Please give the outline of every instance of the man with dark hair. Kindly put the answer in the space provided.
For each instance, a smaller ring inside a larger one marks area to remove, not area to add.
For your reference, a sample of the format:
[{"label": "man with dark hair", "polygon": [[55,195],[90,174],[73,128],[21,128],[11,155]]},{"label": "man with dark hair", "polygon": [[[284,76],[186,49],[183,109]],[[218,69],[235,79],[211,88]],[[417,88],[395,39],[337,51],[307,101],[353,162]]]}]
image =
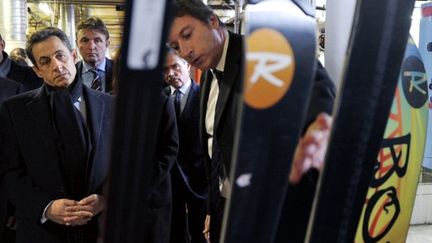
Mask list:
[{"label": "man with dark hair", "polygon": [[91,17],[78,24],[76,34],[77,45],[83,60],[77,63],[77,69],[79,74],[82,78],[84,84],[92,88],[100,91],[109,93],[112,92],[112,68],[113,64],[111,60],[105,57],[106,51],[110,44],[109,35],[107,28],[101,19],[95,17]]},{"label": "man with dark hair", "polygon": [[171,243],[204,243],[205,239],[202,233],[202,225],[205,219],[205,199],[207,195],[207,188],[204,161],[204,152],[201,143],[199,128],[200,101],[199,96],[200,88],[190,77],[190,65],[169,48],[164,67],[164,80],[169,85],[168,92],[173,100],[177,119],[177,125],[179,136],[179,150],[176,162],[171,170],[172,186],[172,195],[173,208],[171,228]]},{"label": "man with dark hair", "polygon": [[5,42],[0,33],[0,77],[7,78],[19,83],[23,85],[23,91],[25,91],[37,88],[41,86],[43,82],[33,71],[30,67],[23,66],[18,64],[12,60],[4,50],[5,48]]},{"label": "man with dark hair", "polygon": [[[207,239],[211,239],[211,242],[219,242],[220,233],[225,200],[229,194],[230,186],[228,177],[230,173],[235,124],[237,123],[238,105],[242,95],[243,55],[243,37],[228,31],[211,9],[200,0],[175,0],[172,5],[173,21],[168,38],[169,45],[182,57],[192,65],[205,71],[202,79],[201,98],[201,114],[203,139],[207,157],[207,175],[210,181],[210,193],[208,211],[204,232]],[[290,182],[297,183],[301,180],[303,173],[313,167],[322,168],[324,153],[328,142],[328,138],[331,125],[331,117],[323,112],[330,113],[332,108],[335,91],[334,85],[327,76],[322,66],[318,65],[316,77],[314,84],[313,99],[309,108],[305,133],[298,146],[290,177]],[[310,182],[311,185],[305,185],[305,195],[294,195],[290,198],[303,197],[309,195],[313,195],[315,184]],[[298,217],[308,218],[304,214]],[[296,212],[289,216],[295,217]],[[293,232],[298,235],[303,232]],[[303,187],[301,182],[299,186]]]},{"label": "man with dark hair", "polygon": [[0,107],[0,180],[11,203],[16,207],[17,223],[17,243],[33,242],[50,243],[70,242],[79,243],[96,242],[97,232],[97,219],[99,214],[105,207],[104,198],[101,194],[101,189],[107,175],[109,159],[109,149],[111,138],[111,121],[113,114],[113,97],[90,89],[83,85],[74,65],[78,55],[72,48],[66,35],[60,29],[49,27],[33,34],[27,42],[26,52],[34,65],[33,69],[44,81],[44,85],[37,89],[15,96],[4,101]]}]

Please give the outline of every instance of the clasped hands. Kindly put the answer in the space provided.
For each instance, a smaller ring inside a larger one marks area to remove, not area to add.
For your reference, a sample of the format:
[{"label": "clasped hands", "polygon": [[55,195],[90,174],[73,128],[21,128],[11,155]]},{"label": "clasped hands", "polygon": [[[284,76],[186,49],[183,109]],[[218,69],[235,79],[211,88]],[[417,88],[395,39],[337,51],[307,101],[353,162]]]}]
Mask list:
[{"label": "clasped hands", "polygon": [[102,195],[93,194],[79,201],[72,200],[68,199],[58,199],[53,201],[51,205],[47,208],[45,216],[50,220],[58,224],[70,226],[84,225],[88,223],[91,219],[102,211],[105,207],[105,199]]}]

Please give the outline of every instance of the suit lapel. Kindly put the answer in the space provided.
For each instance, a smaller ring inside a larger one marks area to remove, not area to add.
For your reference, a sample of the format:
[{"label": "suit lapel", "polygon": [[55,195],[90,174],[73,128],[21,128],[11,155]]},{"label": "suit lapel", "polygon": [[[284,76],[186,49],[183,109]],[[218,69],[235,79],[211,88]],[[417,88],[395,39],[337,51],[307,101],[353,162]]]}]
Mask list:
[{"label": "suit lapel", "polygon": [[83,85],[83,92],[86,98],[87,97],[86,101],[87,117],[87,124],[88,124],[92,139],[92,143],[96,145],[98,143],[102,133],[102,126],[104,110],[104,104],[96,92],[91,92],[89,87]]},{"label": "suit lapel", "polygon": [[106,73],[105,80],[105,90],[107,91],[111,91],[112,89],[112,71],[113,61],[107,58],[106,58],[105,75]]},{"label": "suit lapel", "polygon": [[206,71],[205,73],[204,71],[201,79],[200,100],[200,129],[203,133],[202,132],[203,141],[206,141],[207,137],[206,138],[205,125],[205,121],[207,106],[207,102],[209,95],[210,89],[210,85],[213,77],[210,71]]},{"label": "suit lapel", "polygon": [[184,109],[181,115],[180,120],[183,120],[183,118],[193,113],[194,105],[194,100],[196,96],[195,94],[198,92],[198,88],[194,81],[192,79],[191,82],[191,86],[187,99]]},{"label": "suit lapel", "polygon": [[99,96],[100,94],[96,92],[92,92],[87,86],[83,85],[83,93],[86,98],[85,103],[87,111],[87,123],[88,129],[91,135],[92,147],[92,151],[90,156],[91,166],[91,171],[89,181],[89,190],[92,191],[100,185],[96,185],[101,181],[98,181],[98,176],[99,168],[104,168],[105,164],[100,163],[108,163],[108,161],[102,161],[96,158],[99,156],[97,155],[100,141],[102,138],[103,121],[105,109],[104,103]]},{"label": "suit lapel", "polygon": [[234,86],[236,82],[242,82],[242,80],[236,80],[239,76],[241,59],[242,47],[242,40],[240,36],[233,34],[229,32],[230,36],[225,63],[224,73],[220,87],[218,99],[216,106],[215,117],[215,123],[214,125],[216,134],[222,115]]}]

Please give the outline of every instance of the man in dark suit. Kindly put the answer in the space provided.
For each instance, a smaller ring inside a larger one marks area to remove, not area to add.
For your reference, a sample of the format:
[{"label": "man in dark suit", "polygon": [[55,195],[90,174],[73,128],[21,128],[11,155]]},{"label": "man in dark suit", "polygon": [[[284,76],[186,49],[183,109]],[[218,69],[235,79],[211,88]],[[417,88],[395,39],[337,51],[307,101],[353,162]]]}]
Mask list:
[{"label": "man in dark suit", "polygon": [[66,35],[59,29],[50,27],[34,33],[27,42],[26,52],[34,65],[33,69],[44,81],[44,85],[38,89],[14,96],[4,101],[0,107],[0,174],[2,186],[7,189],[6,195],[16,208],[17,228],[17,243],[37,242],[46,243],[69,242],[80,243],[95,242],[98,233],[97,224],[98,215],[105,208],[104,197],[100,194],[108,169],[113,109],[113,97],[90,89],[83,85],[74,65],[78,55],[72,48]]},{"label": "man in dark suit", "polygon": [[112,92],[112,71],[113,61],[105,57],[106,51],[110,44],[109,33],[105,25],[102,20],[96,17],[91,17],[77,24],[76,39],[79,52],[83,59],[77,65],[78,73],[82,78],[84,84],[92,88],[103,92],[110,93]]},{"label": "man in dark suit", "polygon": [[22,66],[12,61],[4,50],[5,48],[5,42],[0,33],[0,77],[8,78],[23,85],[23,91],[35,89],[41,86],[44,81],[36,75],[33,70],[29,67]]},{"label": "man in dark suit", "polygon": [[[229,196],[230,184],[228,177],[230,171],[236,121],[242,92],[243,55],[243,37],[228,31],[224,25],[209,7],[199,0],[175,0],[172,5],[173,21],[167,43],[192,65],[199,68],[205,72],[202,79],[201,102],[202,131],[206,151],[208,174],[210,181],[210,194],[204,232],[207,239],[211,239],[211,242],[219,242],[220,232],[224,208],[224,201]],[[304,172],[313,167],[321,167],[323,163],[323,156],[328,140],[331,124],[331,117],[321,112],[330,112],[335,94],[334,85],[327,77],[321,80],[316,80],[314,84],[314,92],[318,97],[314,96],[308,113],[319,112],[307,116],[313,118],[310,125],[306,124],[305,133],[299,144],[293,164],[292,172],[289,177],[292,182],[298,182]],[[320,104],[320,109],[313,109],[317,100]]]},{"label": "man in dark suit", "polygon": [[190,65],[169,48],[164,68],[164,78],[167,84],[169,84],[168,91],[174,101],[174,105],[177,118],[177,124],[179,136],[179,151],[176,162],[171,171],[173,198],[173,210],[171,228],[171,243],[204,243],[205,239],[202,233],[202,224],[205,219],[205,199],[207,195],[207,186],[204,162],[204,153],[201,143],[199,132],[199,116],[200,112],[199,103],[199,96],[200,88],[190,77]]},{"label": "man in dark suit", "polygon": [[[9,219],[7,214],[8,210],[8,202],[5,193],[5,189],[1,188],[2,184],[0,183],[0,195],[1,195],[0,200],[0,242],[5,243],[9,243],[15,242],[15,232],[10,229],[13,225],[13,220]],[[0,102],[11,96],[15,95],[21,92],[22,88],[22,85],[9,79],[5,78],[0,78]],[[1,182],[2,178],[0,178],[0,182]]]},{"label": "man in dark suit", "polygon": [[155,158],[150,186],[151,190],[149,197],[150,205],[146,213],[148,216],[144,221],[142,228],[146,237],[145,242],[160,243],[169,243],[170,239],[170,226],[172,215],[172,185],[170,173],[176,160],[179,146],[179,140],[174,109],[172,100],[162,92],[160,97],[162,105],[158,119],[159,123],[157,137],[155,143],[156,147],[154,156]]}]

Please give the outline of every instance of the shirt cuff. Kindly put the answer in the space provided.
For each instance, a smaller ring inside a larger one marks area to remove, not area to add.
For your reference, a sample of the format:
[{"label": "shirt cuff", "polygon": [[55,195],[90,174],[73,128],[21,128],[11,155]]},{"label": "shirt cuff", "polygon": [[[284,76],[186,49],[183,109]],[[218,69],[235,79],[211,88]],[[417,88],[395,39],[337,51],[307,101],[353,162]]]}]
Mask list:
[{"label": "shirt cuff", "polygon": [[50,201],[47,206],[46,206],[40,219],[40,221],[43,225],[47,220],[48,222],[48,218],[46,216],[46,212],[48,208],[48,207],[52,205],[53,201]]}]

